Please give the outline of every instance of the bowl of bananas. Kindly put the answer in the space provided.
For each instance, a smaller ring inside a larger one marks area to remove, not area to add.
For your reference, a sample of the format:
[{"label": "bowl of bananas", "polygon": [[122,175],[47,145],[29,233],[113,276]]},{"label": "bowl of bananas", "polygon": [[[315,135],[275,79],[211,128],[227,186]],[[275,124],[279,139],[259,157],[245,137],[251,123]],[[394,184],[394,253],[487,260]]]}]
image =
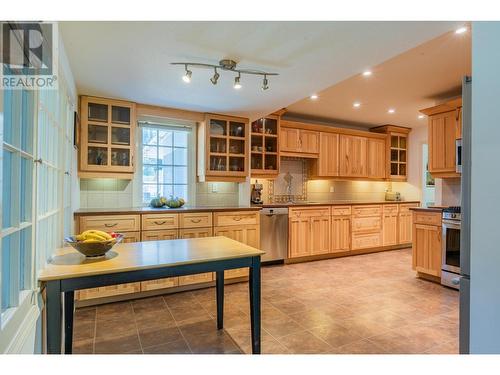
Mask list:
[{"label": "bowl of bananas", "polygon": [[109,233],[98,230],[88,230],[76,235],[65,238],[65,242],[69,244],[79,252],[87,257],[95,258],[104,256],[114,245],[122,241],[124,237],[122,234],[116,233]]}]

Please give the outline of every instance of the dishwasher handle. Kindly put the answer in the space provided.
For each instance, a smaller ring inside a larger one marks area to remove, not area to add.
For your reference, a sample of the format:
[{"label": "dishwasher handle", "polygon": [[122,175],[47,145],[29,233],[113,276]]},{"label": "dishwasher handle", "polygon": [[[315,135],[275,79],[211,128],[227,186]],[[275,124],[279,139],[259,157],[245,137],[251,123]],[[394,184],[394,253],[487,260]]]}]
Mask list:
[{"label": "dishwasher handle", "polygon": [[261,215],[264,215],[270,217],[278,215],[288,215],[288,208],[284,207],[279,207],[275,208],[263,208],[261,211]]}]

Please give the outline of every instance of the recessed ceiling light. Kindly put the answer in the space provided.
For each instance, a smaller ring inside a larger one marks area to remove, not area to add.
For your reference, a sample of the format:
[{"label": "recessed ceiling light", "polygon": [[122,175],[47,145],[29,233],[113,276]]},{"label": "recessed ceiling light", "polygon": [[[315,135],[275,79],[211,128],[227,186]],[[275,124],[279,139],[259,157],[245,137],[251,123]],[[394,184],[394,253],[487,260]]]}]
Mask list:
[{"label": "recessed ceiling light", "polygon": [[353,105],[354,108],[359,108],[361,105],[361,103],[359,102],[354,102]]},{"label": "recessed ceiling light", "polygon": [[391,108],[389,110],[388,108],[388,113],[391,114],[395,113],[395,109]]},{"label": "recessed ceiling light", "polygon": [[456,30],[455,31],[456,34],[461,34],[466,32],[467,31],[467,27],[463,26],[465,27],[461,27]]},{"label": "recessed ceiling light", "polygon": [[314,100],[318,99],[318,95],[316,94],[312,94],[310,97],[310,99]]},{"label": "recessed ceiling light", "polygon": [[425,116],[423,114],[419,114],[421,115],[418,115],[418,119],[423,119]]},{"label": "recessed ceiling light", "polygon": [[372,72],[368,70],[365,71],[361,74],[364,76],[371,76],[372,74]]}]

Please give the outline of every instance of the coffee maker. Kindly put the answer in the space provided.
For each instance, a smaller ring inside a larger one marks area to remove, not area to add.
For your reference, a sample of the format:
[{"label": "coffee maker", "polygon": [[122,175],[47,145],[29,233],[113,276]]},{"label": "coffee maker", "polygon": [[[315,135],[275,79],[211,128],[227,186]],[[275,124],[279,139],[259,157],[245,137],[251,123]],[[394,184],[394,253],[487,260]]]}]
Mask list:
[{"label": "coffee maker", "polygon": [[251,199],[251,203],[256,204],[261,204],[263,203],[262,196],[263,184],[258,183],[257,179],[255,183],[256,184],[252,184]]}]

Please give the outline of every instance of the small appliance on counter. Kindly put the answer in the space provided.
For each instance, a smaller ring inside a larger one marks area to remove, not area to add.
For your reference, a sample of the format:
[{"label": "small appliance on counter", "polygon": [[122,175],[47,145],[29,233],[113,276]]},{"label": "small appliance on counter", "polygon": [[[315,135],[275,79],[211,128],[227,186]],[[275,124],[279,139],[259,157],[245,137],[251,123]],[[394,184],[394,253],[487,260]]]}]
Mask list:
[{"label": "small appliance on counter", "polygon": [[263,184],[258,183],[257,179],[255,184],[252,184],[251,199],[251,203],[256,204],[263,204],[262,196]]},{"label": "small appliance on counter", "polygon": [[386,191],[385,196],[385,200],[388,201],[401,201],[401,196],[400,192],[398,192]]}]

